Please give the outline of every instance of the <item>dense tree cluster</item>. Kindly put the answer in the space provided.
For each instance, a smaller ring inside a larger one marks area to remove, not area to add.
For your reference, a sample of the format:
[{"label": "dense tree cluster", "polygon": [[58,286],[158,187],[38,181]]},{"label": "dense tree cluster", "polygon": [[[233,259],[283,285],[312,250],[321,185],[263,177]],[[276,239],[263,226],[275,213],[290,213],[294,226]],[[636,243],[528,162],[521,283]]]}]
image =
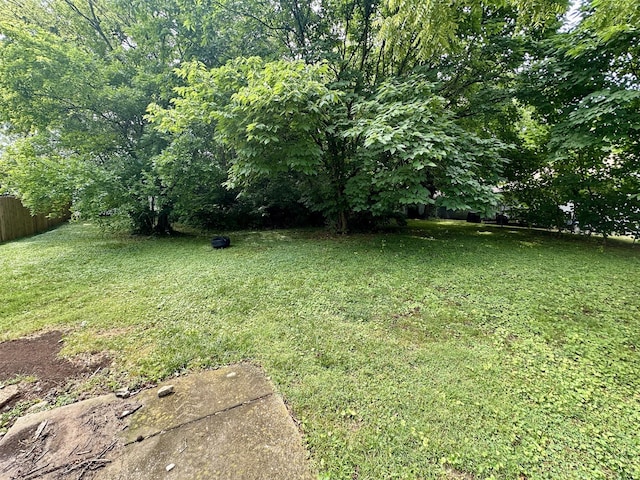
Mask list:
[{"label": "dense tree cluster", "polygon": [[181,0],[9,0],[0,6],[0,118],[12,140],[0,160],[0,189],[19,195],[33,211],[52,211],[70,204],[81,216],[123,223],[142,233],[170,231],[172,221],[198,226],[284,225],[323,221],[342,233],[356,225],[370,226],[396,217],[410,205],[429,205],[472,210],[488,216],[507,203],[519,218],[539,225],[564,227],[566,219],[559,206],[573,204],[577,222],[605,234],[640,231],[638,144],[640,96],[638,57],[640,16],[635,1],[584,0],[579,25],[562,29],[567,0],[462,0],[457,2],[410,0],[204,0],[196,2]]},{"label": "dense tree cluster", "polygon": [[558,34],[541,43],[539,57],[524,74],[524,84],[518,93],[520,100],[531,106],[537,126],[531,130],[538,133],[529,136],[531,157],[524,162],[513,166],[515,174],[509,177],[512,195],[524,218],[544,226],[565,227],[567,219],[558,209],[558,205],[571,205],[573,209],[572,221],[582,228],[608,235],[615,232],[631,234],[636,238],[640,232],[640,97],[640,5],[626,2],[594,1],[585,5],[583,23],[570,33]]}]

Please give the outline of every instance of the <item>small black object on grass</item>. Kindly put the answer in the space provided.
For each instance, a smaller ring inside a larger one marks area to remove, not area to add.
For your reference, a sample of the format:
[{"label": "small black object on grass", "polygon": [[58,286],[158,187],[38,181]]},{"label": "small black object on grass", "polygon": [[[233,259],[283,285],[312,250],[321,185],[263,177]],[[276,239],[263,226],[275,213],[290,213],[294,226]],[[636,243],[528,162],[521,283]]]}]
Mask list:
[{"label": "small black object on grass", "polygon": [[466,221],[470,223],[480,223],[482,222],[482,218],[480,214],[475,212],[469,212],[467,215],[467,219]]},{"label": "small black object on grass", "polygon": [[213,237],[211,241],[211,245],[214,249],[218,249],[225,248],[229,247],[231,242],[230,241],[229,237],[223,236],[215,236],[217,237]]}]

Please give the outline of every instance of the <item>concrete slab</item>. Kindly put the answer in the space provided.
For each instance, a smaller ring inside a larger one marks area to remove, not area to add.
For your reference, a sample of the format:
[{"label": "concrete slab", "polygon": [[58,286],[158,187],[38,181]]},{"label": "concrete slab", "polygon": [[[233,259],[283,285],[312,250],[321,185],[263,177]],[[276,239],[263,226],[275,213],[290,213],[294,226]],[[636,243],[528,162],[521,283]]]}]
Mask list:
[{"label": "concrete slab", "polygon": [[139,443],[128,445],[122,455],[100,472],[97,478],[107,480],[136,480],[159,479],[186,480],[233,480],[266,479],[295,480],[312,479],[306,454],[297,430],[281,400],[272,394],[259,399],[179,427],[169,432],[162,432]]},{"label": "concrete slab", "polygon": [[21,418],[0,441],[0,478],[53,480],[73,478],[108,480],[119,479],[230,479],[241,480],[274,479],[314,479],[300,434],[281,399],[274,392],[269,382],[257,366],[243,364],[173,379],[170,383],[174,386],[174,393],[162,398],[158,398],[158,389],[150,389],[126,400],[109,395]]},{"label": "concrete slab", "polygon": [[69,478],[73,471],[77,476],[86,467],[102,466],[103,462],[107,462],[108,454],[122,445],[118,443],[117,434],[129,425],[126,418],[119,418],[124,411],[131,411],[140,406],[134,399],[124,401],[112,395],[106,395],[66,406],[21,417],[0,441],[0,479],[50,479]]},{"label": "concrete slab", "polygon": [[[132,419],[130,427],[124,434],[125,443],[131,443],[141,436],[145,438],[163,431],[169,430],[196,420],[254,400],[273,393],[271,385],[259,368],[249,364],[242,364],[178,378],[163,383],[158,388],[145,391],[136,396],[137,401],[145,405]],[[164,385],[174,385],[174,393],[162,398],[158,398],[157,392]]]}]

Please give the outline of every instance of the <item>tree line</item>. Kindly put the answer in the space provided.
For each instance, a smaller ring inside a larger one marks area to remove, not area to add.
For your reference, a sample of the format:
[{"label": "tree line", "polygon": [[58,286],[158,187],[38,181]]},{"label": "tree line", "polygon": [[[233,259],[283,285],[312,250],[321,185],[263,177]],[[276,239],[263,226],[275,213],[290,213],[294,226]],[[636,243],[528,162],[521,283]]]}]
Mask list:
[{"label": "tree line", "polygon": [[639,63],[640,6],[633,0],[582,0],[578,22],[566,25],[567,0],[314,0],[199,0],[7,0],[0,8],[0,121],[10,141],[0,160],[0,189],[19,196],[33,212],[54,211],[70,204],[82,217],[124,226],[138,233],[168,233],[175,222],[209,229],[323,223],[342,233],[400,218],[406,207],[416,205],[471,210],[488,216],[507,205],[511,215],[533,225],[564,228],[567,219],[560,207],[571,203],[578,223],[604,235],[640,232],[640,68]]}]

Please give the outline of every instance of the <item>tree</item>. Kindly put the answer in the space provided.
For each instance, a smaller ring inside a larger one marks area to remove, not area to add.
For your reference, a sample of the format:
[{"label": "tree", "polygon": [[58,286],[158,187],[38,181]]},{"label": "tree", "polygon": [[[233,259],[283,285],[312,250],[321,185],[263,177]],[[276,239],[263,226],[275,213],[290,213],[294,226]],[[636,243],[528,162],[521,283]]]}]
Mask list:
[{"label": "tree", "polygon": [[[209,136],[226,148],[230,159],[230,185],[246,188],[257,179],[289,170],[306,183],[303,200],[311,207],[322,212],[339,231],[347,231],[348,218],[364,215],[380,219],[393,215],[412,203],[434,203],[488,212],[496,207],[499,198],[494,189],[504,164],[505,147],[497,138],[513,92],[510,87],[526,53],[524,33],[538,31],[517,21],[523,18],[555,19],[565,2],[540,2],[531,12],[515,2],[503,8],[502,4],[476,6],[468,12],[463,5],[449,23],[461,40],[455,44],[443,42],[437,52],[421,53],[409,36],[398,35],[391,49],[386,25],[402,13],[400,8],[363,0],[339,1],[320,2],[315,8],[295,1],[274,2],[273,9],[259,14],[248,1],[242,9],[247,16],[260,17],[267,30],[290,54],[288,59],[277,62],[261,62],[256,59],[234,61],[222,68],[184,67],[178,71],[188,84],[178,89],[172,110],[153,105],[149,115],[163,134],[181,138],[198,129],[198,121],[207,126]],[[416,24],[407,30],[418,36],[420,26]]]},{"label": "tree", "polygon": [[[638,114],[640,110],[640,81],[637,61],[639,32],[637,27],[626,24],[614,26],[603,23],[601,9],[607,2],[593,2],[587,4],[582,24],[572,32],[559,34],[545,43],[546,53],[526,74],[530,88],[523,90],[522,98],[536,107],[537,118],[549,127],[548,147],[537,161],[539,168],[529,172],[536,180],[535,185],[525,185],[529,181],[526,176],[517,180],[511,187],[519,192],[518,198],[546,198],[547,211],[558,211],[559,206],[571,203],[574,207],[574,216],[581,226],[606,236],[616,233],[638,235],[638,218],[640,210],[637,194],[640,184],[639,157],[640,151]],[[524,201],[530,205],[528,215],[535,223],[544,223],[531,202]]]},{"label": "tree", "polygon": [[[530,37],[544,35],[566,2],[551,0],[535,2],[463,2],[452,8],[436,0],[429,9],[413,1],[325,0],[313,3],[289,0],[271,2],[227,0],[192,2],[165,0],[154,2],[111,0],[52,0],[45,9],[39,0],[17,0],[1,7],[0,109],[2,117],[23,140],[4,157],[3,184],[23,196],[35,210],[55,196],[70,196],[83,215],[126,218],[138,231],[166,230],[168,216],[190,220],[206,217],[206,205],[229,204],[229,195],[214,186],[222,182],[235,189],[233,197],[246,199],[259,188],[298,194],[305,204],[325,214],[340,231],[346,231],[349,217],[367,216],[383,220],[412,202],[447,204],[489,210],[498,202],[494,188],[504,164],[505,118],[509,118],[516,71],[526,57]],[[50,179],[52,183],[65,182],[65,188],[44,188],[28,165],[46,158],[56,163],[57,171],[74,174]]]},{"label": "tree", "polygon": [[498,181],[504,162],[505,145],[494,138],[482,138],[456,124],[454,113],[445,108],[446,100],[434,93],[434,86],[418,74],[396,81],[384,82],[377,90],[373,98],[359,102],[355,107],[355,121],[345,134],[355,141],[354,159],[360,163],[345,187],[351,195],[351,206],[354,211],[369,211],[375,216],[385,216],[401,207],[418,204],[436,204],[452,209],[472,209],[487,215],[497,207],[498,199],[493,189]]},{"label": "tree", "polygon": [[220,182],[220,169],[214,165],[206,167],[201,163],[184,178],[169,187],[162,182],[168,175],[167,167],[155,162],[166,145],[161,136],[149,127],[144,115],[150,102],[165,104],[179,81],[171,70],[185,58],[199,58],[211,65],[226,61],[229,57],[263,49],[258,42],[243,42],[237,31],[254,35],[261,30],[252,22],[238,18],[233,20],[236,31],[227,26],[224,34],[216,27],[229,20],[229,10],[216,8],[214,3],[200,4],[198,8],[209,8],[207,16],[198,16],[191,3],[174,0],[153,2],[109,0],[55,0],[45,5],[38,0],[17,0],[0,6],[0,118],[18,138],[17,145],[5,152],[0,168],[3,188],[16,194],[35,212],[49,211],[52,206],[66,205],[73,200],[74,209],[86,217],[127,223],[138,233],[164,232],[169,230],[167,220],[177,202],[183,205],[188,196],[180,187],[189,188],[187,178],[203,178],[202,187]]},{"label": "tree", "polygon": [[285,172],[296,172],[307,184],[305,199],[311,208],[318,210],[342,232],[348,231],[348,216],[365,214],[380,219],[389,217],[407,205],[438,202],[451,208],[471,208],[485,212],[496,207],[497,199],[491,187],[497,180],[503,160],[500,154],[502,146],[497,140],[480,138],[458,126],[444,106],[447,101],[433,93],[433,86],[420,75],[381,84],[371,99],[346,95],[344,91],[333,89],[328,66],[282,61],[266,63],[257,58],[234,61],[223,67],[207,70],[197,63],[186,66],[179,71],[188,84],[178,89],[180,96],[173,100],[173,109],[163,109],[155,105],[150,108],[150,117],[161,131],[177,134],[175,145],[191,132],[201,118],[210,126],[210,136],[229,151],[231,161],[229,184],[247,186],[258,179]]},{"label": "tree", "polygon": [[22,138],[3,155],[3,185],[21,196],[26,205],[35,211],[48,211],[51,205],[68,204],[72,199],[85,216],[96,216],[102,213],[121,214],[130,218],[138,231],[148,231],[152,226],[149,197],[155,195],[155,187],[150,180],[150,169],[145,160],[151,150],[161,148],[153,131],[147,131],[143,115],[151,95],[155,95],[156,80],[144,66],[135,62],[133,53],[128,53],[121,33],[125,27],[104,4],[89,1],[85,6],[68,1],[52,2],[49,10],[42,9],[39,2],[19,2],[26,16],[20,17],[10,10],[14,3],[4,6],[0,20],[3,37],[0,43],[1,68],[0,93],[0,114],[11,130]]}]

